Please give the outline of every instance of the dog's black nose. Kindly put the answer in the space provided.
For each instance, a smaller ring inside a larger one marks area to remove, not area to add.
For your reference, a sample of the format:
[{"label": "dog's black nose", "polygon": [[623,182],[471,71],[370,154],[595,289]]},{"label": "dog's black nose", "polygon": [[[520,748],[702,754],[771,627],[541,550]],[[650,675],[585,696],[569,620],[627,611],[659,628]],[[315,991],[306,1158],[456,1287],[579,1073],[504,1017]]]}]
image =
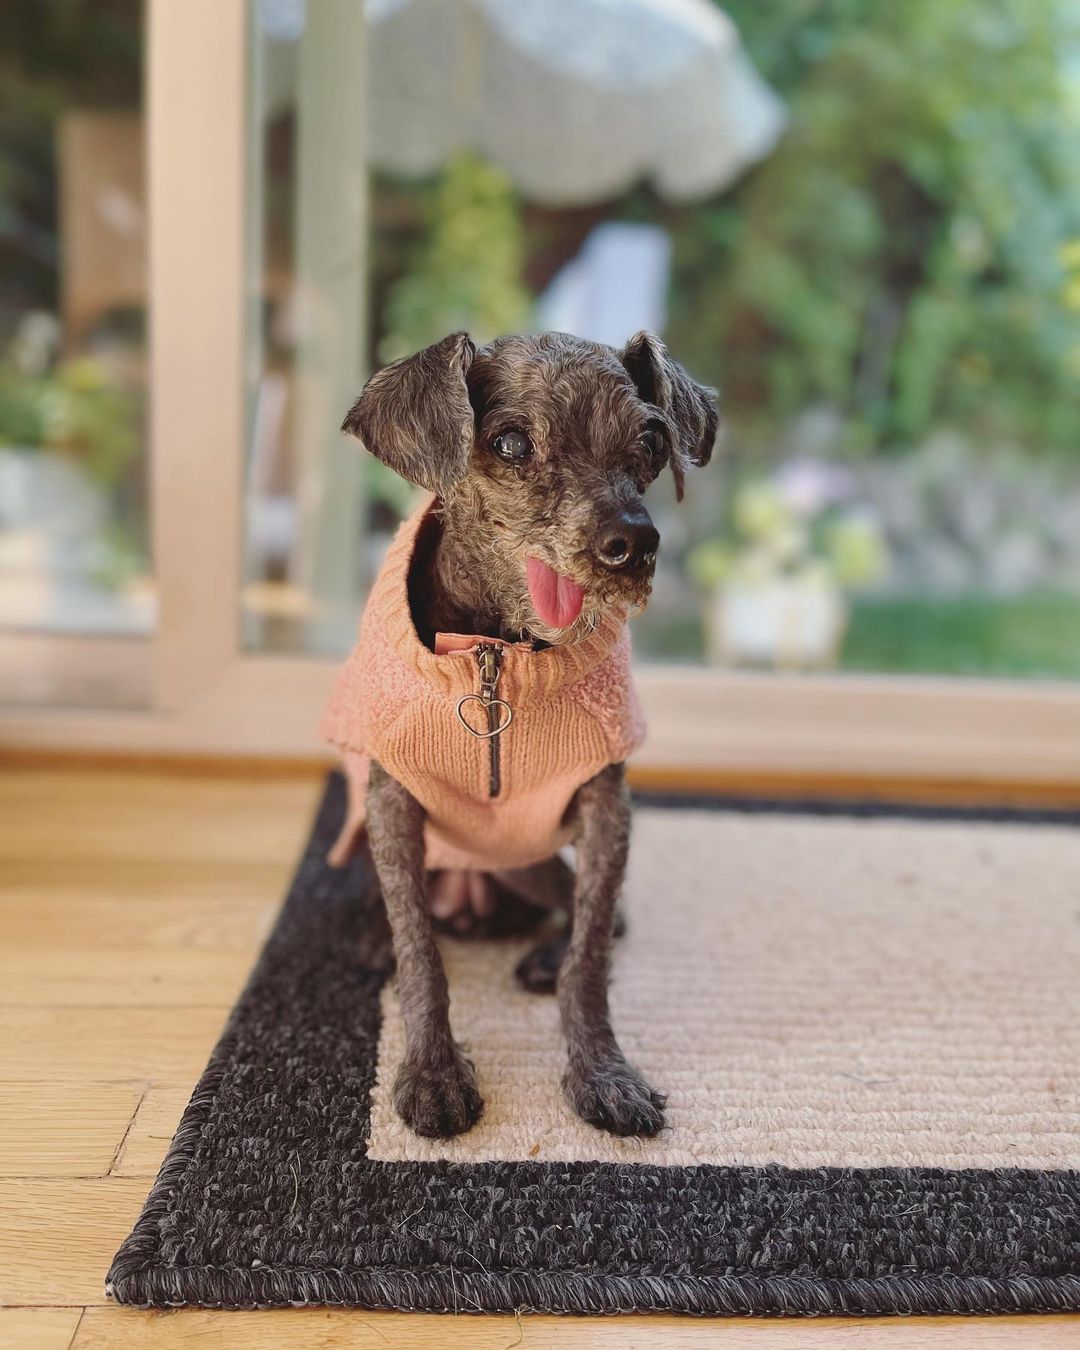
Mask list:
[{"label": "dog's black nose", "polygon": [[613,570],[637,570],[654,565],[660,536],[647,511],[640,505],[626,507],[599,530],[594,542],[594,549],[599,562]]}]

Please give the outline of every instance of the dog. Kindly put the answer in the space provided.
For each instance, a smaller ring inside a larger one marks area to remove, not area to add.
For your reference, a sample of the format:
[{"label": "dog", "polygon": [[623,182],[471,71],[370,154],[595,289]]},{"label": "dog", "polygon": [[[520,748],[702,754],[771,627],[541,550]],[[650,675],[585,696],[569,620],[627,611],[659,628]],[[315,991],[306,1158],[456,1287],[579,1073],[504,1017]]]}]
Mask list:
[{"label": "dog", "polygon": [[[473,1066],[451,1034],[447,983],[433,932],[432,911],[489,913],[499,893],[566,914],[564,929],[525,956],[516,973],[527,989],[556,989],[568,1052],[563,1091],[580,1118],[618,1136],[652,1136],[663,1128],[665,1099],[626,1061],[612,1028],[608,1002],[610,952],[628,851],[631,809],[622,760],[643,735],[630,675],[626,615],[646,605],[660,538],[642,498],[650,484],[668,467],[681,500],[688,471],[709,461],[719,425],[715,393],[691,379],[655,335],[640,331],[620,350],[560,333],[503,337],[480,348],[459,332],[373,375],[342,424],[385,464],[434,499],[403,527],[368,601],[356,652],[345,666],[324,728],[345,755],[352,790],[346,837],[365,827],[392,934],[407,1051],[392,1088],[395,1110],[419,1136],[448,1137],[469,1130],[483,1111]],[[568,841],[575,846],[575,870],[557,852]]]}]

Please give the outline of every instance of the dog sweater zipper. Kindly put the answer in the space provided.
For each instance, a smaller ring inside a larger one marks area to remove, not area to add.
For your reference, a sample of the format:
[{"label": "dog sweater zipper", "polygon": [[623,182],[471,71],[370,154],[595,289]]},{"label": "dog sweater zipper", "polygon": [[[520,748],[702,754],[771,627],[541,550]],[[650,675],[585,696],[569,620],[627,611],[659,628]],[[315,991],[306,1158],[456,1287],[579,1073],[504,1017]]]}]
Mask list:
[{"label": "dog sweater zipper", "polygon": [[[501,793],[501,770],[500,737],[513,720],[513,710],[505,700],[497,697],[496,692],[501,673],[502,649],[494,644],[480,644],[475,648],[480,678],[480,693],[464,695],[456,704],[456,715],[462,726],[477,739],[488,741],[489,773],[489,796],[495,798]],[[486,727],[479,730],[470,723],[463,711],[464,707],[475,702],[480,702],[485,715]]]},{"label": "dog sweater zipper", "polygon": [[496,691],[501,672],[501,649],[493,645],[484,644],[477,648],[481,687],[481,698],[486,711],[489,753],[489,797],[496,798],[501,790],[501,766],[500,735],[502,726],[500,701],[496,701]]}]

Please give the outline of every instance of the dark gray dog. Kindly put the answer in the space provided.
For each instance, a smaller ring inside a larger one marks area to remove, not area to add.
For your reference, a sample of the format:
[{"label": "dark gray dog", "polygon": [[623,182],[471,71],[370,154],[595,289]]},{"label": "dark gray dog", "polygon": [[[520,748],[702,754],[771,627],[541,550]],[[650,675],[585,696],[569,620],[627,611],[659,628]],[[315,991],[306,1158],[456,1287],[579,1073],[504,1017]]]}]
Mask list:
[{"label": "dark gray dog", "polygon": [[[479,349],[459,333],[374,375],[348,414],[343,429],[358,436],[373,454],[409,481],[431,490],[441,502],[442,532],[424,576],[411,578],[410,596],[416,630],[429,647],[437,630],[556,645],[581,641],[606,607],[641,608],[650,594],[659,537],[641,496],[667,465],[671,466],[680,498],[687,468],[709,461],[718,427],[715,396],[690,378],[652,334],[641,332],[620,351],[562,334],[505,337]],[[557,987],[569,1055],[563,1089],[580,1117],[617,1135],[653,1135],[663,1127],[663,1100],[625,1060],[611,1027],[608,1004],[610,945],[629,842],[630,806],[622,764],[612,764],[580,788],[572,804],[577,875],[560,859],[496,877],[497,884],[544,907],[564,909],[570,920],[561,934],[524,958],[517,976],[533,989]],[[449,1136],[469,1129],[483,1110],[472,1067],[450,1034],[447,982],[433,934],[424,855],[424,808],[378,764],[372,765],[367,804],[369,841],[392,928],[407,1052],[394,1086],[394,1107],[421,1136]],[[581,598],[563,614],[555,595],[542,618],[527,585],[526,558],[537,554]]]}]

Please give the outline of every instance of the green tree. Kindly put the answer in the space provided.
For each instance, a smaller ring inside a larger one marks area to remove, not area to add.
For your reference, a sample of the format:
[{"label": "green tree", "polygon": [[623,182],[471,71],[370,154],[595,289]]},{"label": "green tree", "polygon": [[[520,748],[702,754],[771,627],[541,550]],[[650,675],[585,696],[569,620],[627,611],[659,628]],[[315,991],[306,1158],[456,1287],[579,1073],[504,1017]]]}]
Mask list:
[{"label": "green tree", "polygon": [[748,436],[771,442],[780,423],[808,404],[827,402],[843,413],[852,445],[885,448],[918,440],[933,424],[956,423],[981,438],[1076,453],[1080,440],[1080,162],[1076,150],[1080,119],[1069,96],[1066,57],[1077,50],[1078,11],[1068,0],[913,0],[888,6],[856,0],[806,0],[784,5],[724,0],[760,70],[788,101],[790,127],[774,153],[723,198],[679,212],[675,221],[676,268],[670,338],[677,351],[724,388],[729,412]]},{"label": "green tree", "polygon": [[530,297],[522,279],[524,264],[524,238],[517,195],[503,172],[468,154],[459,154],[449,163],[430,196],[425,209],[427,228],[409,271],[392,286],[385,308],[385,333],[378,353],[380,361],[389,361],[416,350],[455,330],[467,329],[478,343],[528,324]]}]

